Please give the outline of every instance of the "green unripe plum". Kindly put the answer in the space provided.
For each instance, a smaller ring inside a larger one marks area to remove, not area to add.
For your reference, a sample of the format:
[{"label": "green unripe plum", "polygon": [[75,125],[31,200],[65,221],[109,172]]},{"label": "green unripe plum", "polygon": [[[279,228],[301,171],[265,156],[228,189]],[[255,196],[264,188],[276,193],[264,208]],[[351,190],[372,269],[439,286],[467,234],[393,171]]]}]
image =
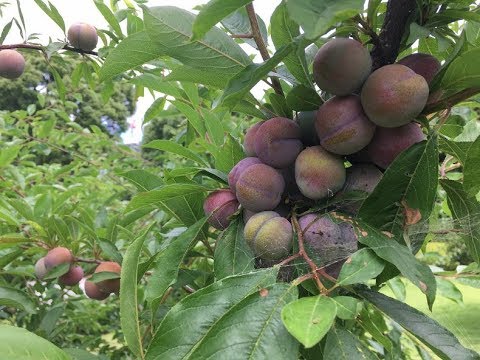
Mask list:
[{"label": "green unripe plum", "polygon": [[87,280],[84,285],[84,289],[86,296],[92,299],[99,300],[103,300],[109,297],[109,293],[107,293],[103,292],[99,286],[95,283]]},{"label": "green unripe plum", "polygon": [[[120,288],[120,279],[119,278],[115,279],[110,279],[101,281],[96,284],[101,290],[102,292],[110,294],[111,293],[118,293]],[[101,262],[95,270],[95,273],[107,272],[111,272],[121,274],[121,267],[118,263],[114,262]]]},{"label": "green unripe plum", "polygon": [[301,140],[304,145],[309,146],[314,146],[320,144],[315,128],[315,123],[317,111],[303,111],[298,113],[296,117],[296,121],[300,128],[301,132]]},{"label": "green unripe plum", "polygon": [[407,56],[398,61],[397,63],[408,67],[418,74],[424,77],[429,85],[433,79],[440,69],[441,68],[441,64],[436,58],[429,54],[420,53],[416,53]]},{"label": "green unripe plum", "polygon": [[96,29],[92,25],[83,23],[78,23],[71,25],[68,31],[68,39],[71,45],[76,48],[86,51],[91,51],[96,48],[98,41],[98,35]]},{"label": "green unripe plum", "polygon": [[72,254],[70,250],[64,247],[56,247],[48,252],[44,259],[44,263],[45,267],[48,271],[55,267],[65,263],[71,264],[74,259]]},{"label": "green unripe plum", "polygon": [[260,127],[265,121],[262,121],[255,124],[247,130],[244,139],[244,153],[249,157],[256,157],[257,155],[255,149],[255,140],[257,132]]},{"label": "green unripe plum", "polygon": [[38,279],[41,280],[45,277],[48,271],[47,270],[44,263],[45,258],[43,257],[42,256],[35,264],[35,274]]},{"label": "green unripe plum", "polygon": [[395,128],[384,128],[378,127],[371,142],[367,147],[369,156],[372,162],[381,168],[386,169],[394,160],[399,154],[414,144],[420,142],[426,138],[419,126],[415,123],[411,123],[401,127]]},{"label": "green unripe plum", "polygon": [[23,73],[25,68],[25,60],[23,56],[19,52],[10,49],[0,50],[0,76],[9,79],[16,79],[20,77]]},{"label": "green unripe plum", "polygon": [[345,182],[346,172],[342,158],[328,152],[320,146],[308,147],[300,153],[295,162],[295,179],[300,190],[303,195],[310,199],[317,200],[331,196],[342,188]]},{"label": "green unripe plum", "polygon": [[313,72],[314,78],[317,84],[322,90],[335,95],[347,95],[353,93],[360,88],[367,78],[371,71],[372,65],[372,60],[369,52],[361,43],[355,40],[346,38],[337,38],[329,41],[321,47],[314,58],[313,67]]},{"label": "green unripe plum", "polygon": [[72,266],[67,273],[59,277],[59,283],[62,285],[73,286],[79,283],[82,278],[83,278],[84,274],[84,273],[83,269],[79,266]]},{"label": "green unripe plum", "polygon": [[375,131],[375,125],[367,117],[363,110],[359,96],[354,95],[347,96],[336,96],[330,99],[321,106],[317,112],[317,116],[315,126],[322,147],[335,154],[344,155],[352,154],[359,151],[370,143]]},{"label": "green unripe plum", "polygon": [[235,195],[234,192],[228,189],[221,189],[213,192],[208,195],[204,202],[203,208],[206,216],[208,216],[208,223],[217,229],[222,230],[226,229],[230,222],[230,217],[238,210],[239,204]]},{"label": "green unripe plum", "polygon": [[421,112],[425,106],[429,95],[429,87],[424,77],[415,73],[415,72],[406,66],[398,64],[394,64],[381,67],[370,75],[362,88],[361,97],[361,102],[365,112],[371,121],[380,126],[389,128],[402,126],[414,120]]},{"label": "green unripe plum", "polygon": [[337,277],[342,264],[353,253],[358,249],[358,238],[355,233],[351,224],[345,222],[338,224],[333,221],[329,215],[315,214],[309,214],[299,218],[299,224],[302,231],[304,241],[305,249],[317,266],[325,267],[326,272],[331,276]]},{"label": "green unripe plum", "polygon": [[292,226],[288,220],[282,217],[278,213],[271,211],[265,211],[254,215],[247,222],[244,229],[244,234],[246,242],[250,247],[256,256],[268,260],[278,260],[286,257],[289,253],[292,246],[293,236]]},{"label": "green unripe plum", "polygon": [[254,140],[257,157],[264,163],[275,168],[283,168],[293,164],[297,156],[304,147],[300,139],[301,135],[300,127],[293,121],[289,119],[281,117],[277,117],[268,120],[259,127]]},{"label": "green unripe plum", "polygon": [[239,202],[244,208],[254,212],[258,212],[268,210],[272,210],[279,205],[283,193],[285,188],[285,183],[281,174],[273,168],[264,164],[254,164],[247,168],[240,176],[236,184],[236,195]]},{"label": "green unripe plum", "polygon": [[254,157],[248,157],[239,161],[232,169],[229,173],[228,176],[228,181],[230,188],[234,193],[236,189],[236,181],[237,183],[239,177],[243,171],[247,169],[249,166],[262,163],[258,158]]}]

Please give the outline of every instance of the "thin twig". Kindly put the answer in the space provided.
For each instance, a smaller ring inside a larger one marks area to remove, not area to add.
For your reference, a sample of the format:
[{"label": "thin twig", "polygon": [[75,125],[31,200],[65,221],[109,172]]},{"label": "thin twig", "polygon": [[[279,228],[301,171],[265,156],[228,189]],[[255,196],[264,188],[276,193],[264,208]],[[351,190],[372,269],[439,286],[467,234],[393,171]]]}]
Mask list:
[{"label": "thin twig", "polygon": [[426,115],[445,109],[450,108],[455,105],[479,93],[480,93],[480,88],[476,87],[474,88],[468,88],[445,98],[427,105],[422,112],[422,114]]},{"label": "thin twig", "polygon": [[[254,8],[253,3],[249,3],[251,4],[246,5],[246,9],[249,19],[251,25],[252,33],[253,38],[264,61],[270,59],[270,54],[269,56],[268,50],[264,41],[263,40],[259,26]],[[272,83],[272,87],[276,93],[283,96],[283,91],[280,83],[278,79],[274,77],[271,77]]]},{"label": "thin twig", "polygon": [[361,26],[360,30],[371,38],[372,42],[375,46],[381,46],[380,40],[378,35],[363,18],[359,15],[358,15],[354,17],[354,21],[358,22]]},{"label": "thin twig", "polygon": [[[20,44],[0,45],[0,50],[7,49],[17,49],[21,48],[28,49],[37,50],[45,53],[45,48],[44,46],[25,43],[18,43]],[[67,45],[65,45],[62,49],[74,52],[81,54],[86,54],[91,55],[98,56],[98,53],[94,51],[87,51],[75,48],[71,46]]]},{"label": "thin twig", "polygon": [[87,259],[75,257],[74,261],[76,262],[91,263],[96,264],[100,264],[101,262],[100,260],[94,259]]},{"label": "thin twig", "polygon": [[231,37],[234,38],[253,38],[253,34],[249,33],[251,34],[231,34]]},{"label": "thin twig", "polygon": [[315,281],[320,293],[325,294],[329,292],[325,287],[320,280],[318,272],[318,268],[311,258],[308,255],[305,250],[304,245],[303,232],[298,222],[297,216],[293,213],[291,218],[293,226],[297,235],[299,249],[299,253],[307,263],[311,270],[312,276]]}]

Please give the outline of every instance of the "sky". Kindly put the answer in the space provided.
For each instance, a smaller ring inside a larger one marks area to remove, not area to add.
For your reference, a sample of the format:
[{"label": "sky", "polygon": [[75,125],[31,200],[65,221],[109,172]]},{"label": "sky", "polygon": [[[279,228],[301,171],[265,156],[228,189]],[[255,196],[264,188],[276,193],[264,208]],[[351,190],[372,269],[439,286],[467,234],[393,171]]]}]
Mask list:
[{"label": "sky", "polygon": [[[95,6],[93,0],[49,0],[59,11],[63,17],[68,29],[70,24],[78,22],[85,22],[101,28],[107,28],[106,22]],[[59,39],[64,40],[64,35],[57,25],[46,16],[33,0],[20,0],[21,5],[27,28],[28,34],[37,33],[47,35],[39,38],[43,44],[48,44],[48,36],[55,40]],[[131,127],[122,137],[125,143],[140,143],[142,136],[141,126],[144,114],[154,99],[149,95],[138,100],[136,113],[129,120]],[[189,10],[198,5],[207,3],[209,0],[151,0],[147,6],[151,6],[172,5]],[[256,12],[261,16],[263,20],[267,23],[273,11],[281,0],[256,0],[254,4]],[[16,6],[11,5],[3,9],[3,15],[0,21],[1,28],[10,21],[13,16],[18,17]],[[3,44],[12,44],[22,40],[17,30],[13,28],[11,32]],[[15,0],[11,0],[10,3],[15,4]],[[244,50],[249,49],[248,45]]]}]

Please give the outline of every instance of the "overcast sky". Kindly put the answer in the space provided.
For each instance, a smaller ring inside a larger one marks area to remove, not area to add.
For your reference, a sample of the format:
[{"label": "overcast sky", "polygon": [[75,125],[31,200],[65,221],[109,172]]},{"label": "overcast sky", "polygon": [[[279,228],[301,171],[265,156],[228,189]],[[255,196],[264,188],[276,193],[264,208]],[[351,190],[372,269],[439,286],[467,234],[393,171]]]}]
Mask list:
[{"label": "overcast sky", "polygon": [[[67,28],[71,24],[77,22],[85,22],[101,28],[106,28],[107,26],[105,21],[95,6],[93,0],[49,0],[59,11],[64,18]],[[49,36],[53,39],[63,39],[64,35],[57,25],[47,17],[35,3],[34,0],[20,0],[20,2],[29,34],[36,33],[48,35],[40,39],[46,44]],[[139,99],[137,106],[137,110],[133,117],[129,120],[133,127],[122,137],[126,143],[138,143],[141,139],[141,125],[145,111],[150,105],[153,100],[150,96]],[[172,5],[190,10],[197,5],[207,3],[209,0],[150,0],[148,6]],[[256,11],[264,20],[268,24],[270,16],[277,5],[282,0],[256,0],[254,4]],[[16,6],[11,5],[4,9],[0,24],[2,28],[14,16],[18,17]],[[21,40],[20,36],[17,30],[12,28],[11,34],[6,39],[5,44],[9,44],[17,42]],[[15,4],[14,0],[10,3]]]}]

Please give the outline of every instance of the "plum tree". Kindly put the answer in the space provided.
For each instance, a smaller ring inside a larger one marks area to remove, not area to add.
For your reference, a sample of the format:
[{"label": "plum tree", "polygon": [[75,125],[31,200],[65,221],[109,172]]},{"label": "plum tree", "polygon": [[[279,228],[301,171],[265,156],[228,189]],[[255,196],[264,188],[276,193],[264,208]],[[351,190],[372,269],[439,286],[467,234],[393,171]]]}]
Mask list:
[{"label": "plum tree", "polygon": [[381,168],[386,169],[400,153],[416,143],[425,139],[425,136],[419,126],[415,123],[409,123],[409,124],[396,128],[384,128],[378,127],[371,142],[367,147],[369,156],[372,162]]},{"label": "plum tree", "polygon": [[56,247],[48,252],[44,259],[44,264],[47,271],[52,269],[52,268],[60,265],[66,263],[72,263],[74,259],[72,254],[70,250],[64,247]]},{"label": "plum tree", "polygon": [[92,25],[84,23],[77,23],[70,26],[68,30],[68,39],[71,45],[76,48],[86,51],[91,51],[96,48],[98,41],[98,35],[96,29]]},{"label": "plum tree", "polygon": [[260,126],[256,132],[254,141],[255,147],[255,152],[258,158],[264,163],[275,168],[283,168],[294,163],[297,156],[304,147],[300,139],[301,135],[300,127],[292,120],[281,117],[277,117],[268,120]]},{"label": "plum tree", "polygon": [[22,54],[21,54],[15,50],[8,49],[0,50],[0,76],[9,79],[15,79],[20,77],[23,73],[25,69],[25,60]]},{"label": "plum tree", "polygon": [[281,259],[288,255],[292,246],[293,236],[293,232],[292,227],[289,221],[273,211],[265,211],[254,215],[249,219],[245,226],[244,231],[245,241],[253,251],[255,255],[263,259],[270,260],[276,260]]},{"label": "plum tree", "polygon": [[250,157],[254,157],[257,156],[255,149],[255,140],[257,132],[260,127],[265,121],[262,121],[255,124],[249,128],[246,132],[244,139],[244,151],[246,155]]},{"label": "plum tree", "polygon": [[234,192],[229,189],[220,189],[209,194],[205,200],[203,206],[205,214],[208,218],[208,223],[214,227],[220,230],[227,228],[230,222],[230,217],[238,210],[239,204]]},{"label": "plum tree", "polygon": [[329,41],[321,47],[314,58],[313,67],[314,78],[317,84],[322,90],[335,95],[347,95],[352,93],[359,89],[367,78],[371,71],[372,64],[372,60],[369,52],[362,44],[355,40],[346,38],[337,38]]},{"label": "plum tree", "polygon": [[230,188],[234,193],[236,189],[236,184],[241,173],[250,166],[255,164],[259,164],[262,163],[258,158],[254,157],[247,157],[238,162],[232,169],[229,173],[228,176],[228,181]]},{"label": "plum tree", "polygon": [[415,73],[415,72],[406,66],[398,64],[393,64],[382,67],[375,71],[369,76],[364,85],[361,92],[361,102],[364,110],[370,120],[376,124],[383,127],[398,127],[411,122],[420,114],[426,104],[429,93],[429,87],[424,77]]},{"label": "plum tree", "polygon": [[103,300],[109,297],[110,293],[103,292],[99,286],[95,283],[91,281],[86,280],[84,284],[84,289],[86,296],[92,299],[99,300]]},{"label": "plum tree", "polygon": [[306,146],[314,146],[320,144],[315,128],[315,122],[317,114],[317,111],[301,111],[296,115],[295,119],[300,128],[301,134],[301,139],[302,143]]},{"label": "plum tree", "polygon": [[47,272],[44,261],[45,259],[46,258],[42,257],[35,263],[35,274],[37,278],[41,280],[46,276]]},{"label": "plum tree", "polygon": [[317,112],[317,117],[315,123],[315,128],[323,148],[333,153],[341,155],[347,155],[357,152],[366,146],[371,140],[374,134],[375,126],[367,117],[363,110],[359,96],[354,95],[347,96],[336,96],[330,99],[321,106]]},{"label": "plum tree", "polygon": [[82,279],[84,275],[84,271],[81,267],[77,265],[78,266],[72,266],[67,273],[59,277],[59,283],[63,285],[73,286],[79,283],[81,279]]},{"label": "plum tree", "polygon": [[343,161],[339,156],[329,153],[320,146],[315,146],[307,148],[300,153],[295,162],[295,178],[298,186],[302,194],[308,198],[316,200],[331,196],[343,187],[345,181],[346,173]]},{"label": "plum tree", "polygon": [[416,54],[411,54],[401,59],[397,63],[408,67],[418,74],[424,77],[429,85],[433,79],[440,69],[442,64],[433,56],[429,54],[419,53],[414,53]]},{"label": "plum tree", "polygon": [[283,193],[285,188],[285,183],[281,174],[273,168],[264,164],[254,164],[247,168],[240,176],[236,184],[236,195],[239,202],[246,209],[256,212],[267,210],[272,210],[279,205]]},{"label": "plum tree", "polygon": [[[110,294],[111,293],[118,293],[120,286],[120,279],[109,279],[101,281],[96,284],[102,292]],[[95,270],[95,273],[107,272],[111,272],[121,274],[121,267],[118,263],[109,261],[107,262],[101,262]]]}]

